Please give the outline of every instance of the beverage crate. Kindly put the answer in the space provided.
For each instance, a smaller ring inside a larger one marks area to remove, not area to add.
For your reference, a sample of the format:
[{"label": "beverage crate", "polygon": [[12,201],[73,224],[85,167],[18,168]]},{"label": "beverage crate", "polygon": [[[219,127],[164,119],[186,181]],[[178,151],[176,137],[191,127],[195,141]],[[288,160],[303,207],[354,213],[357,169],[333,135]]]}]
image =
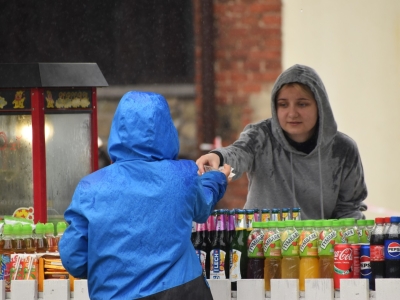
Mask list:
[{"label": "beverage crate", "polygon": [[[376,291],[368,291],[368,283],[366,279],[341,279],[341,292],[333,291],[333,279],[307,279],[304,293],[299,292],[297,279],[271,279],[271,292],[264,292],[264,279],[245,279],[238,281],[237,291],[232,292],[230,288],[230,280],[208,280],[213,296],[214,300],[322,300],[379,300],[398,299],[400,294],[400,279],[376,279]],[[69,279],[50,279],[43,282],[43,292],[38,292],[38,285],[36,280],[15,280],[11,282],[11,292],[5,293],[5,282],[0,280],[0,300],[89,300],[87,284],[87,280],[74,280],[75,287],[73,292],[70,291],[70,284]]]}]

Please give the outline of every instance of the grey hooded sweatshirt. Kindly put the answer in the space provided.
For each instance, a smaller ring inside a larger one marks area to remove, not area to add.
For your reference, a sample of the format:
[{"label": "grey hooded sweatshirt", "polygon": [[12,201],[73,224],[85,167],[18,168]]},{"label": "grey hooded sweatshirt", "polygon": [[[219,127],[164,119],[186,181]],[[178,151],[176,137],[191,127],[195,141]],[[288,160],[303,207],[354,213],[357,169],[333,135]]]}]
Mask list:
[{"label": "grey hooded sweatshirt", "polygon": [[[272,91],[271,104],[272,117],[257,123],[247,125],[236,142],[227,147],[216,149],[222,156],[225,163],[229,164],[234,168],[235,180],[246,172],[249,179],[247,201],[244,208],[287,208],[297,207],[301,208],[302,219],[365,218],[360,209],[361,203],[367,196],[367,190],[365,182],[362,163],[356,143],[348,136],[338,131],[323,82],[318,75],[312,68],[301,65],[294,65],[282,73],[277,80]],[[319,121],[317,142],[315,148],[308,154],[297,150],[289,144],[279,124],[276,111],[275,100],[278,92],[283,85],[292,82],[297,82],[309,86],[313,93],[318,106]]]}]

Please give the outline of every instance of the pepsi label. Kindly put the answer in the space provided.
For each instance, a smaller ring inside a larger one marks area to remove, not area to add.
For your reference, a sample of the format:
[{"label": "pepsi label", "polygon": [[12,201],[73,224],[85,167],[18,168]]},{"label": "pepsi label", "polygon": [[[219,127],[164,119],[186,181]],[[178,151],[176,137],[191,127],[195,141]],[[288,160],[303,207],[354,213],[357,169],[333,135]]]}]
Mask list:
[{"label": "pepsi label", "polygon": [[385,246],[384,250],[385,254],[385,260],[400,260],[400,241],[398,240],[385,240]]}]

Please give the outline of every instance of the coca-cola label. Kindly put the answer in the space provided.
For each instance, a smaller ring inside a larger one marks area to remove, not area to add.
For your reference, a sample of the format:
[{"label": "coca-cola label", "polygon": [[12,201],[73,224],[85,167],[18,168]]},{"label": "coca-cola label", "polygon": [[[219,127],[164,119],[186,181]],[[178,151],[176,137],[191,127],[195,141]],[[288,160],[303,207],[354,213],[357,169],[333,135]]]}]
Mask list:
[{"label": "coca-cola label", "polygon": [[334,260],[337,261],[352,261],[353,259],[353,252],[351,248],[350,247],[342,250],[335,250],[334,253]]},{"label": "coca-cola label", "polygon": [[370,260],[373,261],[384,261],[385,257],[384,245],[370,245]]},{"label": "coca-cola label", "polygon": [[396,240],[385,240],[385,249],[384,247],[385,253],[385,259],[389,260],[394,259],[399,259],[400,255],[400,241]]}]

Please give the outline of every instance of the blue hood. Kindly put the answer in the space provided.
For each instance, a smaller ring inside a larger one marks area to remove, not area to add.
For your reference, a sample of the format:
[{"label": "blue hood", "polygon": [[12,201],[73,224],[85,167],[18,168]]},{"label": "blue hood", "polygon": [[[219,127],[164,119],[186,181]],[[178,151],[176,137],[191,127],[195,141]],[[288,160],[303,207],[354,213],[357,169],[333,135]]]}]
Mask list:
[{"label": "blue hood", "polygon": [[132,91],[125,94],[122,98],[117,108],[113,119],[108,142],[108,151],[112,162],[124,160],[137,159],[151,161],[165,159],[176,159],[179,152],[179,143],[178,134],[171,117],[168,105],[164,97],[158,94],[147,92],[138,92]]}]

